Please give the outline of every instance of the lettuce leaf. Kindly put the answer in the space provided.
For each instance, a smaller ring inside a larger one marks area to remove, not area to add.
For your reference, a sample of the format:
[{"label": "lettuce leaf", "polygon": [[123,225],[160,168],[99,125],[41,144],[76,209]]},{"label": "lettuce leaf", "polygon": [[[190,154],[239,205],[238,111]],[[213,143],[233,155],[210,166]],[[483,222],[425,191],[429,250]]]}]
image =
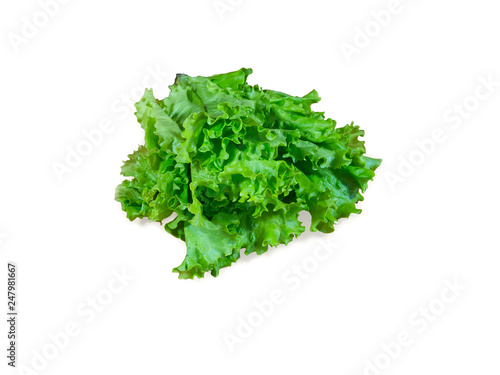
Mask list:
[{"label": "lettuce leaf", "polygon": [[172,270],[182,279],[201,277],[208,271],[216,277],[221,269],[239,260],[241,248],[246,253],[264,254],[271,245],[287,244],[305,230],[298,218],[299,212],[305,210],[312,214],[311,231],[332,232],[338,219],[362,212],[355,207],[382,160],[366,157],[362,130],[353,124],[338,128],[335,121],[311,110],[311,105],[320,101],[317,91],[312,91],[303,97],[297,97],[247,84],[247,79],[252,69],[242,69],[234,72],[206,77],[192,77],[182,74],[177,75],[169,96],[162,100],[155,99],[152,90],[146,90],[143,97],[136,105],[136,116],[145,132],[145,142],[122,165],[122,175],[132,178],[123,181],[116,189],[116,197],[130,220],[146,217],[155,222],[167,221],[164,227],[167,232],[186,242],[187,254],[182,264]]}]

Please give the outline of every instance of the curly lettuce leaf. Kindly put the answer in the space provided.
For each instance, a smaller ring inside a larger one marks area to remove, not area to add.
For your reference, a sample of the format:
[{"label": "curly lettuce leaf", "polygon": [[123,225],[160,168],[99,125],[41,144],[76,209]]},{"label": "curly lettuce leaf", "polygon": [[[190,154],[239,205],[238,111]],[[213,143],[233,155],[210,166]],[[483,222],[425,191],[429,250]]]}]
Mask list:
[{"label": "curly lettuce leaf", "polygon": [[272,246],[287,244],[305,230],[298,218],[299,212],[305,210],[311,213],[311,231],[333,232],[336,221],[362,211],[356,207],[382,160],[366,157],[364,142],[360,140],[364,132],[352,123],[338,128],[335,121],[310,108],[321,99],[315,90],[302,97],[294,97],[278,91],[265,90],[247,83],[251,68],[207,77],[193,77],[179,73],[167,99],[157,100],[150,89],[136,105],[136,116],[145,132],[145,143],[124,162],[121,173],[128,178],[116,188],[116,197],[130,220],[144,217],[161,223],[175,213],[176,217],[163,225],[167,232],[186,242],[187,254],[182,264],[172,270],[182,279],[202,277],[208,272],[217,277],[221,268],[229,266],[238,260],[241,252],[262,254]]}]

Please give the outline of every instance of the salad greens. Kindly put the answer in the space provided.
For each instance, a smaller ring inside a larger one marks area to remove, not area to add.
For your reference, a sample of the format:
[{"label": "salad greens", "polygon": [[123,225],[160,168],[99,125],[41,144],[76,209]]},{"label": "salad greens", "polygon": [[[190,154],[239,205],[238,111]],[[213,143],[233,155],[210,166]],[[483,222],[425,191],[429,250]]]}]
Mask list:
[{"label": "salad greens", "polygon": [[155,222],[169,221],[164,226],[166,231],[186,242],[187,254],[182,264],[172,270],[182,279],[204,276],[208,270],[216,277],[221,269],[239,260],[241,249],[245,248],[245,254],[266,252],[269,246],[287,244],[305,230],[298,218],[299,212],[305,210],[311,213],[311,231],[332,232],[337,220],[362,211],[355,207],[382,160],[366,157],[362,129],[352,124],[337,128],[335,121],[311,110],[311,105],[321,100],[315,90],[300,98],[250,85],[246,81],[252,69],[242,69],[234,72],[206,77],[192,77],[179,73],[168,97],[162,100],[155,99],[152,90],[146,90],[143,97],[136,105],[136,116],[145,132],[145,142],[125,161],[121,171],[127,178],[116,188],[116,197],[130,220],[146,217]]}]

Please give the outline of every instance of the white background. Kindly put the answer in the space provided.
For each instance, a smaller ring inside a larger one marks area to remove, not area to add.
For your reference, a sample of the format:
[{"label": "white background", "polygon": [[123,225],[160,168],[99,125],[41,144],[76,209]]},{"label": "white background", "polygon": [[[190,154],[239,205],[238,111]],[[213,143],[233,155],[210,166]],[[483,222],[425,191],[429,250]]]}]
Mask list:
[{"label": "white background", "polygon": [[[492,0],[458,1],[404,0],[382,27],[372,12],[387,14],[389,1],[285,1],[243,0],[218,13],[212,0],[180,1],[69,1],[44,18],[38,1],[3,2],[0,7],[1,43],[0,96],[2,124],[0,131],[1,182],[0,255],[1,312],[6,309],[6,261],[15,261],[18,266],[19,321],[18,364],[33,369],[33,358],[45,351],[52,357],[34,374],[156,374],[161,373],[258,374],[487,374],[499,374],[500,328],[498,221],[498,152],[500,87],[479,88],[480,99],[473,98],[482,80],[500,81],[500,62],[498,9]],[[333,235],[309,234],[264,255],[245,257],[216,277],[184,282],[170,271],[185,257],[185,244],[167,234],[158,224],[127,220],[114,198],[121,163],[142,141],[143,133],[131,110],[117,112],[124,95],[136,95],[150,69],[162,71],[153,93],[165,98],[177,72],[204,76],[243,68],[254,68],[250,83],[300,96],[316,88],[323,99],[316,107],[342,125],[354,121],[366,131],[367,155],[385,159],[361,204],[363,214],[341,221]],[[105,118],[114,126],[81,162],[59,180],[52,167],[86,139],[82,132],[97,129]],[[228,347],[224,333],[235,335],[240,324],[256,311],[254,302],[268,299],[275,288],[285,294],[284,300],[240,343]],[[133,277],[92,320],[84,312],[88,297],[109,297],[108,284],[122,270]],[[298,283],[288,281],[293,266],[309,265],[317,247],[337,248]],[[77,324],[79,333],[54,354],[49,335],[63,331],[69,322]],[[396,340],[401,332],[407,332],[412,343],[389,359],[382,346]],[[440,300],[448,280],[467,287],[451,303]],[[430,145],[428,155],[421,154],[415,142],[429,138],[440,128],[446,141]],[[2,324],[0,373],[6,373],[7,326]],[[454,122],[442,118],[466,101],[468,111]],[[417,325],[414,316],[431,303],[436,313]],[[37,35],[24,35],[26,18],[39,24]],[[400,176],[402,162],[412,157],[418,165]],[[345,42],[359,49],[348,59],[342,49]],[[364,48],[359,31],[368,28],[371,35]],[[16,49],[13,34],[26,39]]]}]

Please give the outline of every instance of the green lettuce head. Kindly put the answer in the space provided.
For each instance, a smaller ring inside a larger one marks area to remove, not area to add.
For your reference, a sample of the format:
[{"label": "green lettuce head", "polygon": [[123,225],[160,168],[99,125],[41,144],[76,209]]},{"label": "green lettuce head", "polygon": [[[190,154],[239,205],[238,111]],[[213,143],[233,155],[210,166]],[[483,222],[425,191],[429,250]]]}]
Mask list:
[{"label": "green lettuce head", "polygon": [[269,246],[287,244],[305,230],[298,218],[299,212],[305,210],[311,214],[311,231],[332,232],[338,219],[362,211],[355,207],[382,160],[365,157],[364,142],[359,140],[365,133],[353,123],[337,129],[335,120],[325,118],[324,113],[311,111],[311,105],[321,100],[315,90],[301,98],[247,84],[250,68],[234,72],[206,77],[193,77],[179,73],[167,99],[157,100],[150,89],[136,105],[136,116],[145,132],[145,142],[123,163],[122,174],[133,179],[124,180],[116,189],[116,197],[130,220],[146,217],[153,221],[162,222],[168,218],[164,230],[186,242],[187,254],[182,264],[172,270],[182,279],[197,277],[202,278],[207,270],[216,277],[221,269],[239,260],[241,248],[245,248],[245,254],[266,252]]}]

